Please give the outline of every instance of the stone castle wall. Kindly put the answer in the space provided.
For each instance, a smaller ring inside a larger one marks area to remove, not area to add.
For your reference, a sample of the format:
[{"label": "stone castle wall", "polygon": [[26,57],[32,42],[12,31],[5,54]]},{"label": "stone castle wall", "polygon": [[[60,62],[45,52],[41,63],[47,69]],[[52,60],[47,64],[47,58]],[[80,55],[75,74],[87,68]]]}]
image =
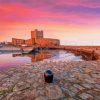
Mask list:
[{"label": "stone castle wall", "polygon": [[43,38],[43,31],[39,31],[36,29],[33,31],[31,31],[31,39],[26,40],[22,39],[18,39],[14,38],[12,40],[12,44],[15,45],[23,45],[24,44],[28,46],[36,45],[41,46],[56,46],[60,45],[60,41],[57,39]]}]

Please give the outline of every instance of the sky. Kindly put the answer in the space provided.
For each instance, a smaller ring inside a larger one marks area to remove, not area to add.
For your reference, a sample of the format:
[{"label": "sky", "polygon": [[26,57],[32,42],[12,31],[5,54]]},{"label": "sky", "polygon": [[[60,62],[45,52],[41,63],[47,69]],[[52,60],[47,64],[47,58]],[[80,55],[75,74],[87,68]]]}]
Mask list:
[{"label": "sky", "polygon": [[12,38],[16,38],[29,39],[30,37],[30,31],[36,29],[45,31],[44,32],[44,37],[47,38],[53,38],[60,39],[62,45],[100,45],[100,0],[0,0],[0,41],[11,41]]}]

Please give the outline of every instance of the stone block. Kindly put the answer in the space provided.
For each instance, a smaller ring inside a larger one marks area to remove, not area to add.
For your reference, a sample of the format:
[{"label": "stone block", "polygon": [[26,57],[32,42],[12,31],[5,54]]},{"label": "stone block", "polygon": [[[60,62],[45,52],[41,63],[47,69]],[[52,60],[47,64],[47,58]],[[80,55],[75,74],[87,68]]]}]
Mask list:
[{"label": "stone block", "polygon": [[54,99],[58,99],[64,97],[64,96],[61,89],[58,85],[49,85],[51,86],[47,86],[46,89],[47,90],[46,94],[50,100]]}]

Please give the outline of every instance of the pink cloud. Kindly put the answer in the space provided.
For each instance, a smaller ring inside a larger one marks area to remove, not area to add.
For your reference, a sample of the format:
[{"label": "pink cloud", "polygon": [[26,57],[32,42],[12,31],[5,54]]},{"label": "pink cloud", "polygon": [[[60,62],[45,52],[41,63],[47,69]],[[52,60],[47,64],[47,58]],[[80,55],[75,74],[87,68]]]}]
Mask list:
[{"label": "pink cloud", "polygon": [[95,1],[91,0],[93,1],[89,0],[55,0],[56,4],[60,5],[73,6],[79,6],[90,7],[97,8],[95,7],[100,7],[100,1],[98,0],[93,0]]},{"label": "pink cloud", "polygon": [[[92,26],[96,25],[100,26],[100,14],[92,14],[92,11],[91,13],[79,12],[74,12],[66,11],[62,12],[62,9],[57,11],[54,11],[55,8],[56,10],[55,6],[60,5],[62,7],[61,5],[65,5],[64,6],[70,8],[70,7],[79,5],[84,6],[88,6],[88,4],[89,2],[84,1],[84,3],[80,2],[80,0],[74,0],[72,3],[72,0],[67,0],[67,3],[66,0],[57,0],[53,1],[51,0],[53,4],[55,1],[56,3],[57,4],[49,5],[50,6],[44,4],[47,4],[47,1],[46,3],[44,2],[43,4],[42,1],[39,5],[42,3],[43,6],[44,5],[46,6],[42,7],[41,6],[35,7],[30,7],[25,5],[21,3],[17,3],[11,4],[13,3],[9,4],[10,3],[6,4],[7,3],[3,4],[0,4],[0,18],[1,26],[4,22],[4,26],[8,24],[8,25],[12,25],[16,23],[22,24],[21,23],[27,24],[28,23],[32,24],[32,23],[36,24],[40,24],[41,25],[45,23],[46,24],[54,24],[54,23],[58,24],[62,24],[69,25],[69,24],[74,25],[79,25],[83,26],[81,25],[90,26],[88,25]],[[97,2],[93,4],[93,2],[90,2],[91,7],[95,4],[97,8]],[[33,0],[29,0],[32,2],[33,2]],[[59,9],[59,6],[58,7]]]},{"label": "pink cloud", "polygon": [[[99,19],[100,16],[99,15],[95,15],[88,13],[80,13],[68,12],[64,13],[58,12],[53,12],[46,10],[45,10],[38,8],[31,8],[21,4],[4,4],[0,5],[0,17],[1,15],[0,21],[3,22],[15,22],[20,21],[24,22],[23,21],[27,22],[30,21],[35,22],[39,20],[40,22],[44,22],[48,20],[49,22],[53,20],[59,23],[60,22],[67,21],[71,22],[70,21],[74,23],[74,22],[78,23],[76,22],[86,22],[86,24],[89,20],[90,23],[95,21]],[[63,3],[64,0],[61,2]],[[79,0],[75,0],[77,1]]]}]

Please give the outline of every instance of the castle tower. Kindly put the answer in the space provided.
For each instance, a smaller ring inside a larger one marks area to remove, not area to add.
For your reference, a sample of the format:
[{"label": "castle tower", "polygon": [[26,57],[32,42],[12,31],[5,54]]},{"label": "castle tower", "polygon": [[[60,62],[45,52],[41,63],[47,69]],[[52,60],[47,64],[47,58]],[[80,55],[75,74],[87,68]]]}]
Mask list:
[{"label": "castle tower", "polygon": [[39,39],[43,38],[43,31],[39,31],[36,29],[33,31],[31,31],[31,38],[34,39]]}]

